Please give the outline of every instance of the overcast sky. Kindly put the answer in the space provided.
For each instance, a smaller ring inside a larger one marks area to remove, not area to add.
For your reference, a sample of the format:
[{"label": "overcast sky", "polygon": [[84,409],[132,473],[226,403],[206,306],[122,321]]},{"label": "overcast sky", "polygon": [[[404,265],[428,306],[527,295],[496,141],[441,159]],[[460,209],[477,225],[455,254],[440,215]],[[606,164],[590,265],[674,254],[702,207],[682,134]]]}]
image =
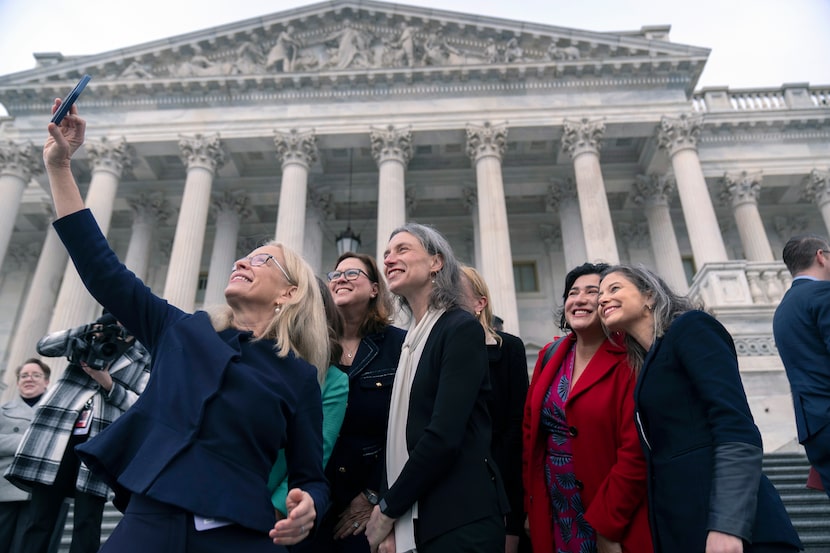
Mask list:
[{"label": "overcast sky", "polygon": [[[830,85],[830,0],[409,0],[403,4],[595,31],[637,30],[646,25],[672,25],[670,38],[673,42],[708,48],[712,50],[698,87],[726,85],[732,88],[780,87],[783,83],[808,82],[813,85]],[[34,52],[60,52],[65,55],[95,54],[316,3],[296,0],[232,0],[222,2],[195,0],[0,0],[0,75],[34,68]]]}]

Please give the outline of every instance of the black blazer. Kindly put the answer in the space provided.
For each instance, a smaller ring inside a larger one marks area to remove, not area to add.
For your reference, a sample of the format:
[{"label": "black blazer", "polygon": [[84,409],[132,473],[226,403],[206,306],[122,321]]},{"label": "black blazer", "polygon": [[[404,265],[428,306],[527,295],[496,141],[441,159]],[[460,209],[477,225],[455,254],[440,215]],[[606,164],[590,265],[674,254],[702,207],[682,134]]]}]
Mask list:
[{"label": "black blazer", "polygon": [[816,281],[800,278],[794,280],[791,288],[787,291],[775,312],[773,326],[776,345],[785,368],[792,392],[798,437],[802,443],[830,423],[830,281]]},{"label": "black blazer", "polygon": [[[656,340],[646,357],[635,388],[636,419],[648,469],[649,516],[656,553],[699,553],[704,550],[708,530],[714,530],[738,536],[751,543],[784,543],[801,546],[777,492],[761,471],[762,442],[748,405],[738,369],[736,352],[731,336],[717,320],[702,311],[691,311],[677,317],[663,337]],[[741,452],[728,458],[718,457],[732,446]],[[716,465],[728,478],[717,479],[715,459],[729,461]]]},{"label": "black blazer", "polygon": [[491,425],[486,403],[489,387],[487,354],[483,329],[476,319],[466,311],[454,308],[440,317],[428,337],[412,384],[406,434],[409,458],[398,478],[383,495],[386,506],[384,513],[396,519],[418,501],[418,518],[416,543],[420,544],[468,523],[490,516],[500,516],[508,511],[507,501],[498,471],[490,457]]}]

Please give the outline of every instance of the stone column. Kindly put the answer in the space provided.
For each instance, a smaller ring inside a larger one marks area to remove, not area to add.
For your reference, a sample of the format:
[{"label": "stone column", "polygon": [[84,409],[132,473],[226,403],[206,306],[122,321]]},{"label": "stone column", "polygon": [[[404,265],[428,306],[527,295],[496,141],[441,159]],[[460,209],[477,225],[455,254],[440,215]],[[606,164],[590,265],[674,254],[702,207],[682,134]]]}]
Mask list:
[{"label": "stone column", "polygon": [[170,215],[169,207],[166,200],[160,195],[149,196],[144,193],[136,197],[126,199],[133,213],[133,221],[130,240],[125,258],[124,264],[144,282],[147,277],[154,231],[159,224],[165,222]]},{"label": "stone column", "polygon": [[827,235],[830,236],[830,171],[824,171],[817,169],[813,169],[807,178],[805,184],[805,197],[816,204],[819,208],[825,224]]},{"label": "stone column", "polygon": [[200,272],[205,231],[210,203],[212,182],[216,172],[224,163],[224,155],[219,134],[209,137],[198,134],[192,137],[180,136],[179,146],[182,158],[187,168],[187,175],[165,282],[164,297],[172,304],[187,312],[193,311]]},{"label": "stone column", "polygon": [[42,164],[39,152],[31,142],[17,143],[10,141],[1,141],[0,146],[0,200],[0,266],[2,266],[11,238],[20,204],[26,187],[33,175],[41,171]]},{"label": "stone column", "polygon": [[282,176],[276,230],[276,239],[299,254],[303,254],[307,189],[310,166],[317,160],[318,152],[314,131],[300,132],[293,128],[287,133],[275,132],[275,144],[278,158],[282,164]]},{"label": "stone column", "polygon": [[557,211],[559,216],[561,231],[561,237],[565,262],[565,271],[567,272],[588,260],[583,231],[583,225],[580,212],[576,186],[572,178],[568,177],[564,179],[552,179],[546,198],[546,210],[550,212]]},{"label": "stone column", "polygon": [[750,174],[746,170],[738,174],[725,173],[722,182],[722,188],[721,201],[730,202],[733,210],[746,261],[772,262],[774,258],[764,225],[758,209],[758,199],[763,174],[759,172]]},{"label": "stone column", "polygon": [[656,270],[659,275],[679,294],[686,294],[689,288],[669,208],[669,200],[675,189],[675,183],[674,178],[668,175],[652,175],[637,175],[635,179],[633,199],[634,204],[643,207],[647,221]]},{"label": "stone column", "polygon": [[410,129],[397,130],[391,125],[384,129],[372,129],[370,136],[372,154],[379,168],[376,260],[381,260],[392,231],[406,222],[405,179],[405,171],[413,154],[412,143],[412,134]]},{"label": "stone column", "polygon": [[476,188],[472,186],[466,186],[463,188],[464,200],[464,205],[468,214],[470,215],[472,224],[472,238],[473,262],[476,266],[480,265],[482,257],[481,244],[481,236],[478,212],[478,205]]},{"label": "stone column", "polygon": [[[63,245],[50,223],[46,228],[46,236],[34,271],[26,298],[17,320],[6,363],[8,367],[14,368],[28,358],[36,355],[35,346],[38,340],[48,333],[50,319],[55,305],[63,273],[67,263],[68,255]],[[46,208],[51,212],[51,204]],[[6,381],[13,387],[15,383]]]},{"label": "stone column", "polygon": [[224,291],[227,286],[232,265],[237,259],[237,244],[241,218],[251,216],[248,197],[243,194],[225,191],[222,195],[213,199],[211,207],[215,215],[215,233],[203,305],[225,304]]},{"label": "stone column", "polygon": [[[131,165],[131,151],[124,137],[112,141],[104,137],[97,141],[91,141],[85,146],[91,162],[92,170],[91,182],[86,197],[86,205],[91,211],[100,226],[102,233],[106,235],[109,229],[116,193],[123,170]],[[54,313],[49,326],[50,332],[74,327],[92,321],[100,312],[100,307],[86,290],[71,261],[67,266],[55,306]]]},{"label": "stone column", "polygon": [[303,249],[304,257],[317,275],[321,275],[329,269],[324,270],[322,264],[325,221],[334,219],[334,209],[330,193],[325,193],[309,188],[306,225]]},{"label": "stone column", "polygon": [[478,211],[481,247],[481,257],[479,267],[492,295],[493,312],[503,319],[505,332],[519,335],[519,325],[510,239],[505,197],[501,168],[501,161],[506,147],[507,129],[504,125],[494,126],[487,122],[482,126],[469,125],[466,130],[467,134],[467,152],[474,164],[476,170]]},{"label": "stone column", "polygon": [[727,261],[728,257],[710,195],[703,173],[696,147],[702,124],[702,116],[684,115],[678,118],[663,117],[658,132],[658,145],[669,153],[693,254],[698,271],[707,263]]},{"label": "stone column", "polygon": [[570,155],[573,161],[575,177],[587,256],[588,261],[604,261],[614,264],[619,262],[619,256],[609,207],[600,165],[599,151],[601,146],[601,139],[605,131],[605,124],[601,121],[594,121],[584,118],[579,121],[565,121],[561,148]]},{"label": "stone column", "polygon": [[[560,286],[559,279],[562,274],[561,268],[557,266],[557,258],[555,252],[556,247],[561,247],[563,254],[566,250],[563,240],[562,228],[547,224],[539,225],[539,237],[541,238],[547,258],[549,268],[548,277],[541,280],[546,283],[548,288],[545,296],[549,298],[554,308],[560,304],[560,298],[563,292],[564,281]],[[574,267],[565,267],[565,274]],[[555,325],[558,327],[558,320]]]}]

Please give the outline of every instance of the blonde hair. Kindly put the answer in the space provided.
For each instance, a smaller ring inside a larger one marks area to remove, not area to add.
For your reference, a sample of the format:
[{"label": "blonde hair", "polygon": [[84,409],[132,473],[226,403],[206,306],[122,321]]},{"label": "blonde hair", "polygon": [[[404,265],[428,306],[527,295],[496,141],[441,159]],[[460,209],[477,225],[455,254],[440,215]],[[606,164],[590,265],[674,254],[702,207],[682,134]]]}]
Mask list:
[{"label": "blonde hair", "polygon": [[[323,384],[329,364],[329,351],[328,324],[322,299],[314,272],[305,260],[291,249],[276,241],[272,241],[264,245],[280,249],[284,259],[284,269],[297,289],[288,300],[284,302],[272,318],[262,334],[256,339],[270,339],[276,342],[275,348],[279,357],[286,357],[290,352],[316,366],[319,383]],[[208,311],[215,330],[219,331],[229,328],[233,323],[233,310],[227,305],[212,308]]]},{"label": "blonde hair", "polygon": [[471,284],[473,292],[478,296],[486,299],[486,303],[481,312],[474,314],[484,329],[486,334],[493,337],[500,346],[502,342],[501,337],[492,326],[493,317],[489,289],[482,275],[474,268],[470,266],[462,265],[461,271]]}]

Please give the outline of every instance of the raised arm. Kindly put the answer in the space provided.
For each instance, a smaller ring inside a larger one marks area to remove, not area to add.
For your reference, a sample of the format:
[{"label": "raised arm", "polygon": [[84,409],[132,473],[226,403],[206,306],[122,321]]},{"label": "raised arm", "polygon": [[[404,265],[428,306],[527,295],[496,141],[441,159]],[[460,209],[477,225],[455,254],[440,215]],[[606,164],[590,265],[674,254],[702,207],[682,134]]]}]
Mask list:
[{"label": "raised arm", "polygon": [[[49,122],[48,128],[49,136],[43,148],[43,158],[46,170],[50,183],[55,211],[57,218],[82,210],[85,206],[76,182],[71,172],[70,165],[71,158],[84,142],[85,128],[85,121],[78,116],[77,106],[73,105],[70,109],[70,113],[62,120],[60,125]],[[56,98],[52,110],[52,114],[56,111],[62,102],[60,98]]]}]

